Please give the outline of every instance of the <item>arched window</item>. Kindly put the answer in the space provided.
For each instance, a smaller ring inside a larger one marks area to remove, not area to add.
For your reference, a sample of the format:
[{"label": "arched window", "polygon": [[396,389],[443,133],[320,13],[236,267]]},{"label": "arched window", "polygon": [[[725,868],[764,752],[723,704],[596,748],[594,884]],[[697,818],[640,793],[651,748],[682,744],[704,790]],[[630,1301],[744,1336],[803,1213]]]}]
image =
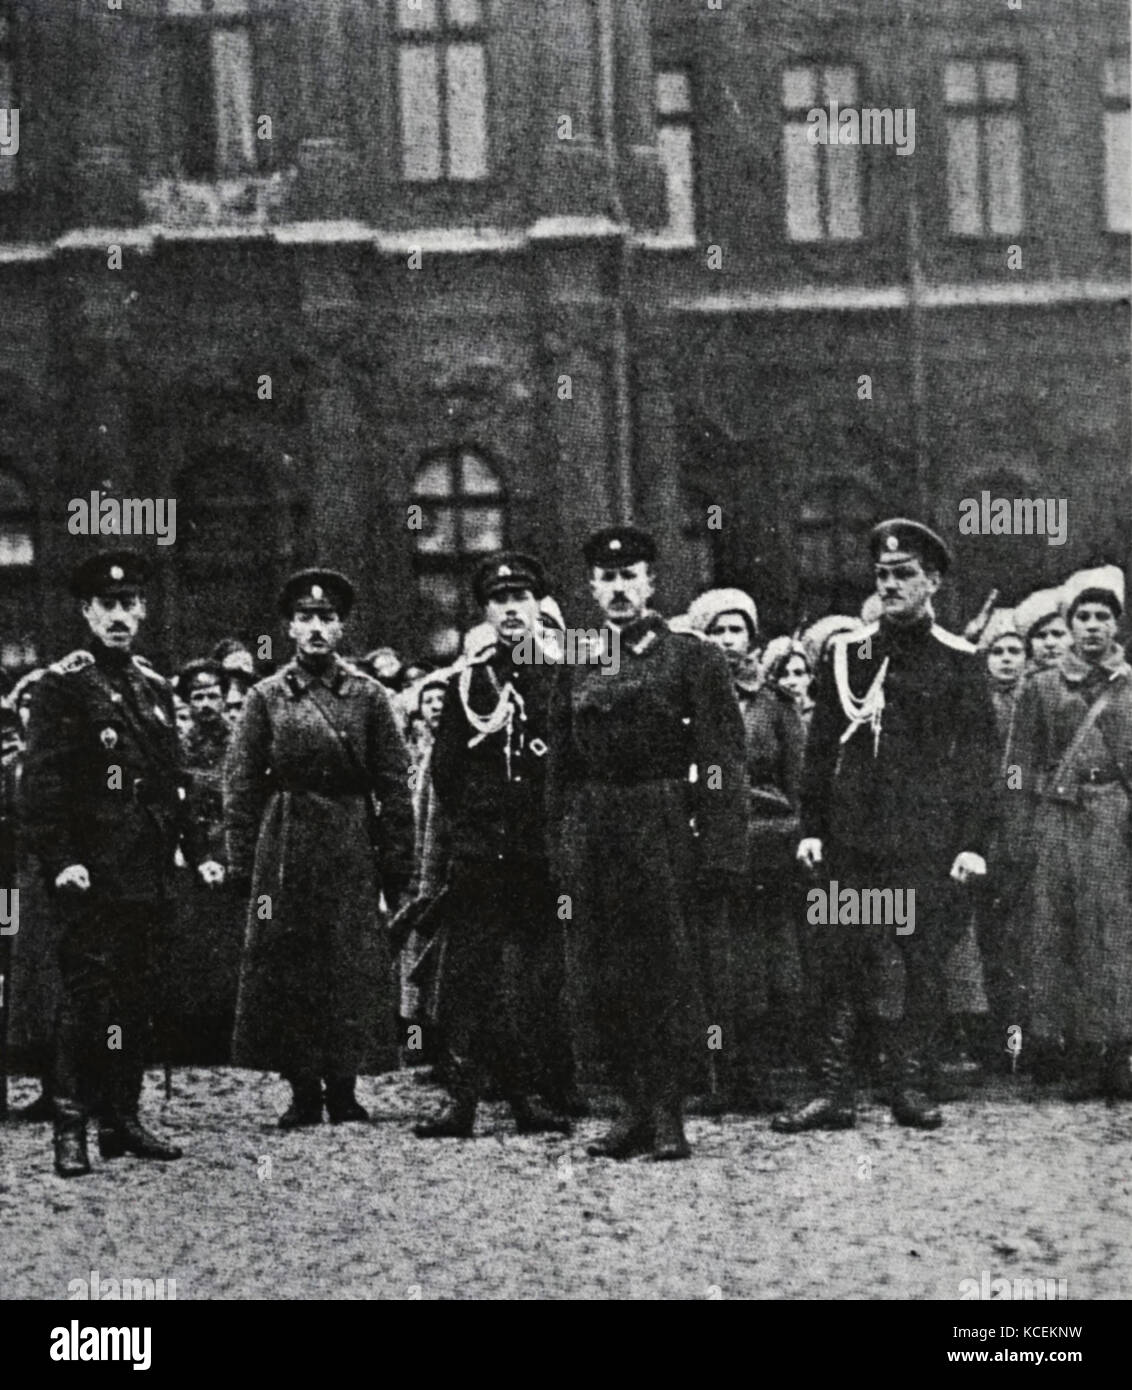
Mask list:
[{"label": "arched window", "polygon": [[35,665],[38,659],[36,632],[38,621],[38,578],[35,530],[35,513],[30,493],[14,471],[0,465],[0,665],[9,670],[22,671]]},{"label": "arched window", "polygon": [[468,591],[468,574],[478,558],[504,547],[506,531],[506,497],[496,472],[480,454],[462,445],[427,455],[415,474],[411,501],[419,510],[420,526],[414,530],[414,565],[420,609],[430,655],[444,659],[458,651],[461,632],[479,619]]},{"label": "arched window", "polygon": [[800,617],[810,621],[831,612],[857,613],[863,600],[874,587],[872,565],[868,547],[869,532],[880,518],[878,502],[870,490],[850,478],[827,477],[808,493],[796,527]]}]

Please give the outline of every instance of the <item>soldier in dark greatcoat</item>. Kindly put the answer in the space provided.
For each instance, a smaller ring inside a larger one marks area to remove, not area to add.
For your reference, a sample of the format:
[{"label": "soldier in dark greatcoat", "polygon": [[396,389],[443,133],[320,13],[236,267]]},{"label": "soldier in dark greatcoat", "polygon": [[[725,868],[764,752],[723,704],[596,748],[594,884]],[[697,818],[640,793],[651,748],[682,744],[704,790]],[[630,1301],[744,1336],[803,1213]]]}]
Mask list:
[{"label": "soldier in dark greatcoat", "polygon": [[449,1060],[451,1102],[437,1118],[415,1127],[419,1137],[469,1137],[485,1081],[492,1078],[510,1103],[519,1132],[570,1131],[568,1118],[547,1108],[535,1094],[548,1091],[559,1104],[567,1099],[570,1045],[560,1018],[565,965],[564,923],[548,868],[545,795],[547,716],[555,672],[538,640],[539,601],[547,590],[542,568],[531,556],[508,552],[487,558],[476,573],[474,592],[497,636],[495,646],[450,679],[431,757],[432,788],[448,836],[451,856],[446,903],[450,906],[437,983],[436,1018]]},{"label": "soldier in dark greatcoat", "polygon": [[92,633],[91,651],[76,651],[51,667],[40,682],[32,704],[22,792],[28,840],[43,869],[62,919],[59,949],[62,996],[57,1018],[54,1087],[56,1172],[65,1177],[89,1172],[85,1124],[92,1105],[100,1106],[100,1154],[110,1159],[127,1152],[146,1158],[175,1159],[182,1152],[143,1129],[137,1114],[147,1052],[152,954],[169,917],[174,853],[179,839],[203,879],[215,883],[223,873],[218,864],[196,854],[183,812],[183,788],[171,687],[131,647],[146,610],[143,587],[149,567],[145,558],[124,550],[92,556],[74,570],[72,588]]},{"label": "soldier in dark greatcoat", "polygon": [[637,528],[619,527],[596,533],[584,547],[594,595],[606,624],[587,653],[567,646],[551,716],[551,841],[560,848],[562,885],[573,903],[568,945],[578,1039],[594,1039],[625,1101],[625,1114],[588,1152],[619,1159],[650,1150],[657,1160],[688,1157],[682,1114],[685,1090],[711,1043],[700,990],[703,960],[699,913],[718,909],[743,878],[746,860],[746,784],[743,725],[723,653],[690,634],[674,633],[653,609],[655,541]]},{"label": "soldier in dark greatcoat", "polygon": [[324,1104],[332,1122],[368,1119],[354,1095],[356,1074],[396,1067],[395,1004],[388,938],[381,919],[380,897],[392,910],[409,882],[412,864],[413,825],[407,752],[383,687],[336,655],[355,592],[347,579],[333,571],[306,570],[290,578],[279,599],[297,650],[291,663],[249,690],[226,768],[225,801],[229,874],[237,891],[250,891],[233,1048],[235,1065],[280,1071],[292,1085],[293,1102],[279,1122],[285,1128],[320,1123]]},{"label": "soldier in dark greatcoat", "polygon": [[[986,873],[985,853],[992,825],[996,741],[993,713],[976,649],[935,624],[931,601],[951,558],[942,540],[922,524],[900,518],[879,524],[870,538],[883,614],[878,623],[833,637],[819,671],[803,777],[800,861],[807,870],[830,875],[806,913],[821,995],[822,1020],[821,1097],[771,1122],[780,1133],[854,1125],[854,1087],[849,1058],[854,1032],[872,1004],[882,958],[890,951],[892,933],[902,954],[906,981],[903,1021],[892,1031],[892,1110],[897,1123],[932,1130],[943,1121],[925,1093],[932,1083],[945,1007],[947,956],[966,928],[970,907],[958,886]],[[819,901],[826,892],[838,905],[830,915]]]}]

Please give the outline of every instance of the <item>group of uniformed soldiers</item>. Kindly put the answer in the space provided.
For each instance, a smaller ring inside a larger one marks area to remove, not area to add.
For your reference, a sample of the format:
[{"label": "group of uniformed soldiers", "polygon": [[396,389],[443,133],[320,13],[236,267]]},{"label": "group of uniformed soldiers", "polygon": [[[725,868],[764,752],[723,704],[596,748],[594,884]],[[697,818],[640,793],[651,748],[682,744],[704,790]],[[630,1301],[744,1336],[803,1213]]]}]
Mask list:
[{"label": "group of uniformed soldiers", "polygon": [[[86,1120],[97,1115],[101,1155],[176,1159],[181,1151],[143,1128],[137,1109],[149,1046],[151,957],[175,916],[176,874],[191,878],[190,915],[228,903],[228,937],[241,944],[232,1061],[282,1073],[292,1088],[283,1128],[368,1119],[355,1094],[355,1076],[398,1064],[393,956],[409,963],[420,1013],[409,1025],[441,1054],[449,1103],[415,1127],[420,1138],[470,1137],[485,1093],[507,1099],[520,1133],[566,1133],[586,1110],[577,1073],[597,1064],[622,1100],[622,1114],[587,1150],[594,1156],[685,1158],[684,1098],[704,1083],[761,1087],[772,1046],[751,965],[760,942],[782,955],[795,871],[848,892],[915,892],[915,930],[832,922],[805,932],[816,1098],[772,1121],[785,1134],[855,1123],[854,1034],[871,1015],[878,976],[898,954],[904,975],[901,1019],[885,1036],[891,1109],[898,1124],[933,1130],[949,957],[970,923],[979,884],[981,928],[1025,937],[1027,991],[1005,989],[1005,1003],[1050,1048],[1070,1043],[1090,1058],[1084,1094],[1125,1095],[1132,1024],[1132,673],[1114,636],[1124,603],[1120,573],[1104,570],[1078,589],[1064,614],[1066,648],[1008,701],[1010,756],[1004,759],[1001,701],[974,646],[936,624],[931,601],[951,562],[946,544],[924,525],[897,517],[871,533],[880,613],[874,622],[832,635],[816,668],[808,733],[793,695],[744,675],[758,639],[755,603],[738,590],[712,591],[679,624],[656,613],[657,545],[635,526],[606,528],[583,551],[602,627],[573,644],[547,619],[548,577],[535,557],[508,551],[484,559],[473,582],[492,639],[447,679],[424,766],[412,765],[397,715],[382,684],[340,654],[355,594],[347,577],[323,568],[292,575],[279,597],[295,657],[252,688],[229,738],[215,662],[191,662],[177,682],[193,723],[179,746],[171,686],[132,649],[145,613],[146,559],[129,551],[96,554],[77,567],[72,583],[92,640],[45,672],[32,701],[20,792],[23,835],[43,870],[56,916],[61,990],[50,1079],[57,1173],[87,1173]],[[998,620],[984,648],[1018,632]],[[1034,930],[1017,923],[1023,895]]]}]

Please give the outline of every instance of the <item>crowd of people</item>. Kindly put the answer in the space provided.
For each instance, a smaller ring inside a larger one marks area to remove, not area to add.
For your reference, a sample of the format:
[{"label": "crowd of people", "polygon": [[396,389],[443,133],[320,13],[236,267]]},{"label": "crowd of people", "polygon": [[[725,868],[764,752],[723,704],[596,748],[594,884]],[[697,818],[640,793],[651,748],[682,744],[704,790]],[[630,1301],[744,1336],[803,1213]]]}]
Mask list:
[{"label": "crowd of people", "polygon": [[[656,544],[636,527],[609,528],[589,540],[584,557],[601,620],[575,645],[538,559],[512,552],[486,558],[473,582],[484,617],[450,667],[404,659],[388,646],[352,658],[341,655],[354,589],[333,570],[302,571],[280,596],[296,657],[270,671],[235,637],[185,664],[168,683],[131,650],[144,610],[145,563],[127,551],[91,558],[73,586],[92,631],[92,648],[22,677],[2,699],[4,883],[20,889],[20,928],[10,939],[8,1044],[44,1088],[23,1119],[55,1119],[58,1172],[86,1172],[85,1116],[98,1114],[103,1156],[177,1157],[136,1116],[146,1061],[225,1063],[277,1069],[293,1087],[284,1127],[366,1118],[353,1092],[357,1073],[425,1061],[450,1093],[444,1110],[416,1126],[421,1138],[469,1137],[483,1095],[508,1099],[520,1132],[568,1132],[595,1080],[618,1091],[624,1114],[591,1153],[684,1158],[683,1102],[693,1092],[713,1112],[772,1111],[782,1133],[854,1124],[856,1087],[874,1081],[900,1123],[932,1130],[953,1087],[998,1069],[1026,1069],[1076,1099],[1132,1097],[1132,675],[1116,637],[1124,606],[1124,575],[1111,565],[1076,573],[1006,609],[988,604],[959,638],[936,624],[931,599],[951,563],[946,544],[926,527],[898,518],[873,532],[877,588],[858,615],[827,615],[806,629],[765,640],[755,597],[737,588],[711,589],[667,621],[655,612]],[[836,926],[812,907],[821,894],[915,893],[911,930],[854,916]],[[129,1037],[119,1056],[90,1065],[91,1038],[121,1024]],[[135,820],[125,825],[107,768],[124,771]],[[816,1098],[789,1109],[784,1082],[805,1072]],[[518,655],[533,637],[541,659]]]}]

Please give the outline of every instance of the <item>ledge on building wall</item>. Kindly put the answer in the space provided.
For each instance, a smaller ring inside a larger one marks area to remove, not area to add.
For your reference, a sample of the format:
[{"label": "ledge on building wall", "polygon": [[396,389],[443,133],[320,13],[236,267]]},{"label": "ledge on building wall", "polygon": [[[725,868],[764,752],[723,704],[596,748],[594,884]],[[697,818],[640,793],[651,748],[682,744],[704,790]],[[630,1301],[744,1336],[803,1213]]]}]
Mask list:
[{"label": "ledge on building wall", "polygon": [[424,254],[465,254],[481,252],[516,251],[524,249],[528,241],[524,232],[484,227],[429,227],[395,232],[374,231],[370,233],[376,248],[385,254],[408,254],[415,249]]},{"label": "ledge on building wall", "polygon": [[532,241],[570,241],[620,238],[631,230],[624,224],[603,216],[553,216],[539,219],[531,225],[528,235]]}]

